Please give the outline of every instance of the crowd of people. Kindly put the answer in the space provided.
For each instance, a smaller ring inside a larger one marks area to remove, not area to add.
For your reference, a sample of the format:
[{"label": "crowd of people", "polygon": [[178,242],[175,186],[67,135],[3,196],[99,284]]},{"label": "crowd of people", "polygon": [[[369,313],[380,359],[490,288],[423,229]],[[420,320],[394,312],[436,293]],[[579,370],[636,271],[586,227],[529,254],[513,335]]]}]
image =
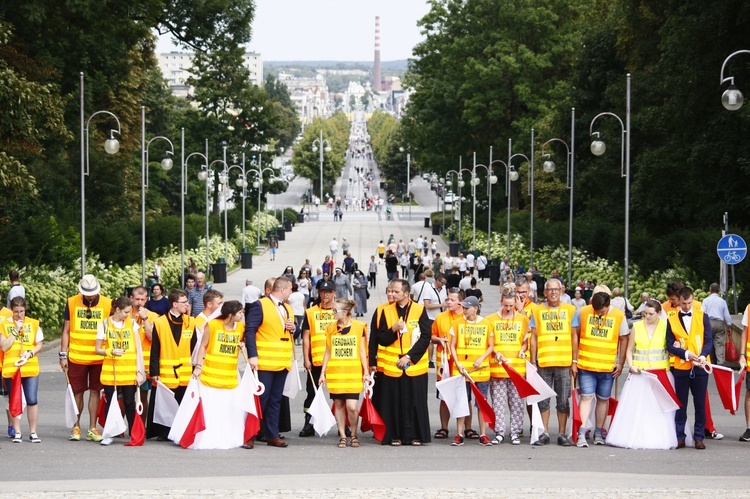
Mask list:
[{"label": "crowd of people", "polygon": [[[705,438],[722,439],[712,422],[706,388],[712,364],[723,365],[731,318],[715,284],[703,304],[694,299],[693,290],[677,282],[667,284],[664,304],[645,295],[636,310],[618,292],[603,285],[578,289],[571,299],[558,273],[545,280],[541,293],[534,293],[534,276],[519,271],[514,282],[501,284],[500,303],[488,303],[477,285],[485,276],[485,255],[440,256],[433,241],[421,237],[406,243],[392,238],[380,243],[367,264],[366,274],[352,257],[349,242],[332,240],[324,263],[315,268],[307,259],[296,273],[290,265],[258,289],[249,278],[239,300],[229,300],[208,285],[202,272],[191,273],[185,289],[166,290],[160,283],[132,288],[130,296],[111,299],[100,294],[101,286],[94,275],[85,275],[65,305],[59,359],[80,412],[68,438],[110,445],[114,439],[97,428],[97,416],[119,397],[130,429],[138,417],[146,426],[146,438],[180,441],[160,408],[160,386],[180,405],[188,390],[197,390],[202,401],[206,428],[188,446],[195,449],[254,448],[257,441],[273,447],[287,447],[284,433],[291,431],[291,400],[284,394],[295,365],[304,367],[307,396],[302,404],[305,418],[299,437],[316,435],[310,408],[320,387],[325,386],[333,401],[339,447],[358,447],[358,405],[365,388],[385,427],[378,439],[382,445],[419,445],[448,438],[454,447],[475,439],[479,445],[520,444],[524,434],[524,402],[511,370],[528,379],[534,373],[554,391],[557,420],[556,444],[588,448],[589,443],[640,449],[669,449],[690,446],[705,450]],[[16,272],[11,274],[13,297],[0,312],[0,348],[3,352],[2,373],[6,393],[22,385],[29,425],[29,440],[37,444],[39,353],[44,338],[39,322],[27,316],[23,287]],[[468,400],[477,399],[467,413],[455,418],[455,433],[451,439],[449,405],[440,401],[438,430],[432,433],[428,408],[429,374],[434,367],[438,382],[457,375],[464,378]],[[241,396],[238,366],[243,357],[265,389],[257,397],[262,420],[256,430],[248,433],[248,411],[235,402]],[[551,444],[549,398],[537,402],[540,418],[530,430],[530,444]],[[376,287],[380,268],[385,266],[387,302],[378,304],[367,319],[369,290]],[[627,375],[610,428],[614,384],[624,371]],[[20,418],[8,415],[8,434],[14,442],[22,442]],[[746,370],[748,308],[738,362]],[[740,439],[750,442],[750,380],[745,401],[748,428]],[[688,400],[693,395],[693,428],[687,428]],[[478,408],[483,397],[491,406],[494,419]],[[572,432],[567,427],[573,406],[578,417]],[[80,429],[84,408],[88,409],[87,427]],[[664,392],[674,400],[674,407],[664,406]],[[21,385],[9,383],[18,371]]]}]

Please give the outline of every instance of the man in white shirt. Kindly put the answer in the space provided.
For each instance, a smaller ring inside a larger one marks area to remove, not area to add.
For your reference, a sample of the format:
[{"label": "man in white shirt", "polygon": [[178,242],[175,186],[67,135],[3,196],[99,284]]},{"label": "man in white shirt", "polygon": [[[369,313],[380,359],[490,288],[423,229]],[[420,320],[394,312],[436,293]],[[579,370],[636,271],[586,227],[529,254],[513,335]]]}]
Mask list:
[{"label": "man in white shirt", "polygon": [[25,289],[20,282],[20,275],[18,270],[14,269],[9,272],[9,279],[11,286],[7,296],[7,302],[6,306],[10,309],[10,303],[13,298],[18,297],[25,298]]},{"label": "man in white shirt", "polygon": [[488,263],[487,257],[481,252],[480,253],[476,260],[476,267],[478,272],[478,276],[482,282],[484,280]]},{"label": "man in white shirt", "polygon": [[723,365],[725,361],[725,347],[727,339],[732,342],[731,335],[727,336],[727,331],[731,331],[732,323],[732,319],[728,309],[727,302],[719,295],[720,287],[718,283],[712,283],[709,288],[710,295],[704,299],[701,305],[701,309],[709,318],[713,335],[713,346],[712,355],[718,365]]},{"label": "man in white shirt", "polygon": [[335,236],[329,244],[329,247],[331,255],[331,259],[335,261],[338,251],[338,243]]},{"label": "man in white shirt", "polygon": [[246,279],[246,285],[243,289],[241,295],[241,303],[244,308],[249,304],[259,300],[262,295],[261,290],[257,287],[253,285],[253,279]]},{"label": "man in white shirt", "polygon": [[471,288],[471,278],[472,280],[471,273],[467,270],[465,271],[464,272],[464,276],[460,281],[458,286],[461,290],[466,291],[466,290]]},{"label": "man in white shirt", "polygon": [[473,253],[469,252],[466,256],[466,262],[467,270],[473,275],[475,264],[475,257]]},{"label": "man in white shirt", "polygon": [[[447,293],[445,286],[447,281],[445,275],[439,273],[434,280],[434,284],[430,282],[433,272],[429,270],[425,272],[426,279],[422,281],[421,288],[414,296],[414,300],[423,305],[425,309],[431,325],[439,313],[449,305],[446,303]],[[428,351],[429,367],[434,367],[434,345],[431,341]]]}]

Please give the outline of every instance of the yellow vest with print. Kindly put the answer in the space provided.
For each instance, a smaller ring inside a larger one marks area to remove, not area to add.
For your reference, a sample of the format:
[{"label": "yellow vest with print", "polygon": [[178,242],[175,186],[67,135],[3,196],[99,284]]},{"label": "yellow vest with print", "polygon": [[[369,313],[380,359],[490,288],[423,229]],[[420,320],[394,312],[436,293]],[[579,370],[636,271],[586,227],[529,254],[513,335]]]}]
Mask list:
[{"label": "yellow vest with print", "polygon": [[[485,319],[471,323],[465,317],[454,322],[452,325],[453,332],[456,336],[456,353],[459,362],[469,371],[474,370],[473,363],[487,350],[491,336],[493,333],[493,325]],[[490,375],[490,365],[489,356],[483,360],[479,369],[469,374],[475,382],[482,382],[489,381]],[[452,376],[459,374],[456,364],[452,368]]]},{"label": "yellow vest with print", "polygon": [[[418,363],[412,363],[405,371],[398,368],[397,363],[400,358],[408,353],[416,339],[412,337],[415,328],[418,326],[419,320],[424,309],[423,305],[411,301],[408,306],[408,315],[404,319],[408,330],[398,338],[391,344],[382,348],[382,358],[380,355],[381,350],[379,349],[378,365],[380,366],[382,361],[383,372],[386,376],[393,377],[400,377],[405,373],[409,376],[419,376],[427,373],[428,365],[428,355],[423,355]],[[396,303],[392,303],[385,306],[383,310],[386,322],[388,328],[392,328],[399,320],[397,307]]]},{"label": "yellow vest with print", "polygon": [[[123,327],[117,327],[110,318],[105,319],[104,324],[105,337],[103,343],[103,347],[108,353],[103,362],[100,380],[103,385],[112,386],[124,386],[136,384],[137,360],[137,346],[131,316],[125,318]],[[109,355],[111,349],[121,349],[125,352],[119,357],[113,357]]]},{"label": "yellow vest with print", "polygon": [[141,319],[139,315],[133,312],[133,319],[140,325],[139,332],[143,354],[144,364],[147,370],[150,363],[150,357],[152,341],[146,336],[145,323],[147,321],[153,324],[158,317],[157,313],[151,311],[147,311],[148,316],[145,321]]},{"label": "yellow vest with print", "polygon": [[[433,336],[448,339],[450,328],[453,322],[463,317],[463,311],[459,314],[455,314],[449,310],[446,310],[439,313],[433,322],[431,332]],[[436,375],[438,382],[442,379],[440,375],[442,364],[442,354],[444,350],[442,344],[438,344],[436,348]],[[449,366],[446,366],[446,373],[450,366],[450,354],[446,351]]]},{"label": "yellow vest with print", "polygon": [[70,331],[69,354],[69,360],[80,365],[94,365],[103,363],[103,357],[95,353],[96,338],[98,327],[101,321],[110,316],[111,310],[111,300],[105,296],[99,295],[97,306],[89,307],[84,305],[82,295],[78,294],[67,299],[69,313]]},{"label": "yellow vest with print", "polygon": [[309,334],[312,364],[315,366],[322,366],[323,360],[326,348],[326,331],[328,326],[336,320],[331,309],[323,309],[319,305],[306,309],[307,320],[309,327]]},{"label": "yellow vest with print", "polygon": [[213,388],[224,389],[232,389],[238,385],[237,361],[239,353],[239,344],[244,338],[244,323],[236,322],[234,330],[227,331],[223,320],[213,319],[208,324],[208,330],[209,338],[200,378],[202,383]]},{"label": "yellow vest with print", "polygon": [[[703,344],[704,334],[703,323],[703,311],[693,308],[690,332],[686,331],[680,322],[678,313],[671,315],[668,320],[672,331],[676,339],[680,344],[680,348],[690,351],[700,357]],[[693,366],[692,362],[676,356],[671,356],[673,360],[673,368],[681,370],[690,370]]]},{"label": "yellow vest with print", "polygon": [[290,306],[283,304],[286,312],[282,320],[282,312],[268,296],[259,300],[263,315],[263,320],[256,333],[256,346],[258,354],[258,369],[265,371],[275,371],[290,370],[292,366],[293,344],[291,334],[283,328],[285,320],[289,317],[293,317],[293,312]]},{"label": "yellow vest with print", "polygon": [[[519,352],[523,346],[523,341],[528,330],[529,318],[520,312],[515,312],[513,319],[504,319],[497,312],[486,319],[493,325],[494,339],[494,350],[501,353],[511,367],[524,377],[526,373],[526,359],[517,357]],[[495,361],[491,361],[491,377],[498,379],[508,378],[507,372],[502,366],[500,362]]]},{"label": "yellow vest with print", "polygon": [[620,328],[625,317],[624,312],[614,307],[609,307],[608,313],[603,316],[596,315],[592,305],[586,305],[580,309],[580,329],[578,359],[578,368],[593,372],[612,372],[616,362]]},{"label": "yellow vest with print", "polygon": [[337,323],[328,324],[325,334],[327,348],[329,352],[329,358],[326,370],[326,384],[330,394],[356,394],[361,392],[363,388],[363,378],[362,361],[360,354],[362,343],[366,341],[366,324],[360,321],[352,320],[350,331],[346,334],[341,334]]},{"label": "yellow vest with print", "polygon": [[633,323],[633,330],[635,345],[633,356],[633,365],[641,369],[668,369],[670,366],[669,355],[666,348],[666,321],[660,319],[654,330],[652,337],[650,338],[644,321],[637,321]]},{"label": "yellow vest with print", "polygon": [[[9,349],[5,352],[2,361],[2,376],[5,378],[10,378],[16,373],[17,367],[13,364],[20,359],[20,355],[25,351],[34,349],[36,344],[36,335],[39,328],[39,321],[25,316],[22,329],[17,335],[16,339]],[[34,356],[27,361],[21,368],[21,377],[33,377],[39,375],[39,368],[38,357]],[[15,333],[15,325],[12,320],[12,316],[2,321],[2,333],[6,339]]]},{"label": "yellow vest with print", "polygon": [[[385,351],[385,347],[378,343],[377,345],[376,366],[377,372],[383,372],[383,368]],[[390,303],[385,303],[377,306],[375,313],[374,311],[375,323],[376,325],[380,323],[380,318],[383,311]]]},{"label": "yellow vest with print", "polygon": [[562,302],[558,308],[552,308],[545,306],[538,306],[534,308],[533,313],[537,338],[537,362],[540,367],[569,367],[572,362],[572,322],[576,307]]},{"label": "yellow vest with print", "polygon": [[190,346],[194,330],[194,325],[191,317],[187,315],[182,315],[183,324],[179,342],[175,342],[170,325],[171,311],[157,318],[154,324],[154,331],[158,335],[160,344],[160,355],[159,362],[160,370],[159,374],[161,382],[171,389],[180,386],[188,386],[192,373],[191,353]]}]

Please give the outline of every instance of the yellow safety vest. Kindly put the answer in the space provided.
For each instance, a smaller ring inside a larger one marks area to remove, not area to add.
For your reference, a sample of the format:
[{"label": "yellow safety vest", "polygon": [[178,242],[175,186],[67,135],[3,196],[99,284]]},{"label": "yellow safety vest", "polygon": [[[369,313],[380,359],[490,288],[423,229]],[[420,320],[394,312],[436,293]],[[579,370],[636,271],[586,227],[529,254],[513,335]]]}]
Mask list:
[{"label": "yellow safety vest", "polygon": [[182,332],[178,343],[175,342],[170,325],[171,312],[158,317],[154,324],[154,330],[158,336],[160,344],[159,373],[161,382],[169,388],[175,388],[179,386],[188,386],[192,373],[191,355],[190,346],[194,330],[192,318],[187,315],[182,315]]},{"label": "yellow safety vest", "polygon": [[551,308],[547,306],[538,306],[533,309],[533,314],[537,339],[537,362],[540,367],[569,367],[572,362],[572,322],[576,307],[562,302],[558,308]]},{"label": "yellow safety vest", "polygon": [[[498,312],[485,319],[493,325],[494,337],[494,350],[501,353],[511,367],[525,377],[526,371],[526,359],[517,357],[519,352],[523,346],[523,340],[528,329],[529,322],[529,318],[520,312],[515,312],[513,319],[503,319]],[[502,367],[501,362],[491,361],[491,377],[498,379],[508,378],[507,371]]]},{"label": "yellow safety vest", "polygon": [[[423,305],[410,301],[408,308],[408,315],[403,319],[406,324],[407,331],[401,335],[390,345],[382,347],[382,356],[380,355],[381,351],[379,348],[378,362],[378,366],[381,366],[381,360],[384,375],[391,377],[400,377],[406,372],[407,376],[419,376],[427,373],[428,365],[427,355],[423,355],[418,363],[413,363],[405,370],[401,370],[397,365],[398,360],[404,355],[408,353],[416,339],[412,337],[414,330],[418,326],[419,320],[424,309]],[[385,318],[387,327],[392,328],[399,320],[396,302],[384,306],[383,311]]]},{"label": "yellow safety vest", "polygon": [[[2,376],[5,378],[11,378],[16,372],[18,368],[14,364],[19,360],[22,353],[28,350],[34,350],[36,343],[36,335],[39,328],[39,321],[25,316],[22,329],[9,349],[5,352],[2,361]],[[38,358],[35,356],[29,359],[21,368],[21,377],[33,377],[39,375],[39,367]],[[12,316],[2,321],[2,333],[6,339],[15,333],[15,325],[12,320]]]},{"label": "yellow safety vest", "polygon": [[[488,321],[483,319],[473,323],[470,322],[464,317],[452,323],[452,328],[456,338],[456,354],[459,362],[463,365],[466,370],[470,371],[474,369],[473,364],[488,349],[490,337],[493,332],[493,325]],[[470,375],[474,381],[479,382],[489,381],[490,375],[490,365],[489,356],[483,360],[479,369]],[[459,374],[456,364],[452,368],[452,375]]]},{"label": "yellow safety vest", "polygon": [[322,366],[324,356],[326,348],[326,331],[328,326],[336,320],[331,309],[323,309],[319,305],[306,309],[307,320],[309,327],[311,355],[313,366]]},{"label": "yellow safety vest", "polygon": [[[703,346],[704,333],[703,324],[703,311],[693,308],[692,313],[691,327],[689,332],[685,331],[677,313],[671,315],[668,320],[676,340],[680,342],[680,348],[691,351],[700,357]],[[681,370],[690,370],[693,366],[692,362],[676,356],[671,356],[673,360],[673,368]]]},{"label": "yellow safety vest", "polygon": [[[449,339],[448,337],[450,329],[452,323],[463,317],[463,311],[459,314],[455,314],[449,310],[446,310],[439,313],[433,322],[431,332],[433,336]],[[437,367],[436,372],[437,380],[440,381],[441,377],[439,373],[441,372],[442,361],[441,361],[443,349],[442,344],[438,344],[436,350]],[[449,355],[448,360],[449,365],[446,369],[450,368],[451,361]]]},{"label": "yellow safety vest", "polygon": [[578,368],[593,372],[611,372],[616,362],[620,328],[625,317],[624,312],[614,307],[609,307],[608,313],[603,316],[596,315],[592,305],[586,305],[580,309],[580,330],[578,360]]},{"label": "yellow safety vest", "polygon": [[633,365],[641,369],[667,369],[670,367],[669,356],[666,347],[666,321],[660,319],[654,330],[652,337],[650,338],[644,321],[637,321],[633,323],[633,331],[635,343],[635,348],[633,354]]},{"label": "yellow safety vest", "polygon": [[244,338],[244,323],[236,322],[234,330],[227,331],[223,320],[213,319],[208,324],[208,330],[209,338],[200,378],[201,382],[208,386],[221,389],[232,389],[238,385],[237,361],[239,353],[239,344]]},{"label": "yellow safety vest", "polygon": [[326,347],[329,353],[329,358],[326,370],[326,383],[330,394],[356,394],[361,392],[363,388],[363,380],[362,360],[360,356],[362,342],[366,341],[366,323],[352,319],[350,331],[346,334],[341,334],[336,322],[329,324],[325,332],[326,340]]},{"label": "yellow safety vest", "polygon": [[[151,311],[147,311],[148,316],[146,320],[142,320],[139,315],[133,312],[133,319],[140,325],[139,332],[145,368],[147,370],[150,363],[151,346],[152,342],[146,335],[145,324],[146,321],[151,322],[153,325],[158,317],[157,313]],[[153,329],[152,334],[153,336]]]},{"label": "yellow safety vest", "polygon": [[[125,318],[123,327],[117,328],[110,318],[104,320],[105,336],[103,346],[108,354],[104,359],[100,378],[101,384],[109,386],[124,386],[136,384],[137,360],[137,346],[131,316]],[[124,349],[123,355],[119,357],[110,356],[110,349]]]},{"label": "yellow safety vest", "polygon": [[290,370],[292,366],[293,347],[292,336],[284,327],[285,322],[288,317],[293,317],[293,311],[289,305],[283,304],[286,311],[283,318],[280,310],[268,296],[259,300],[263,315],[263,321],[256,333],[256,346],[258,354],[258,369],[264,371],[275,371]]},{"label": "yellow safety vest", "polygon": [[104,296],[100,295],[97,304],[91,308],[84,305],[82,295],[78,294],[67,299],[69,313],[70,331],[69,354],[69,360],[80,365],[94,365],[103,363],[103,357],[95,353],[96,338],[98,327],[101,321],[110,316],[111,310],[111,300]]}]

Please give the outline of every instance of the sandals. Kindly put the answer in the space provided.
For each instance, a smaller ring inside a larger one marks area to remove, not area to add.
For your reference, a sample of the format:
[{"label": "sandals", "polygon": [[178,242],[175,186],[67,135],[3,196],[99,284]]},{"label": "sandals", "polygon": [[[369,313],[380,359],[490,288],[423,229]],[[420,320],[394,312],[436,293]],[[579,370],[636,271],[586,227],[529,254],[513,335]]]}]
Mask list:
[{"label": "sandals", "polygon": [[478,433],[475,430],[471,429],[466,429],[464,433],[465,438],[470,439],[479,439],[480,437]]},{"label": "sandals", "polygon": [[434,439],[446,439],[449,437],[449,433],[448,429],[444,428],[440,428],[434,435]]},{"label": "sandals", "polygon": [[393,446],[401,446],[402,444],[400,440],[393,440],[390,445]]},{"label": "sandals", "polygon": [[422,446],[422,442],[419,440],[414,440],[411,442],[411,446]]},{"label": "sandals", "polygon": [[347,446],[347,438],[345,437],[341,437],[339,440],[338,445],[337,443],[338,448],[346,448]]},{"label": "sandals", "polygon": [[358,437],[354,436],[352,437],[351,438],[351,447],[355,448],[360,446],[358,439]]}]

